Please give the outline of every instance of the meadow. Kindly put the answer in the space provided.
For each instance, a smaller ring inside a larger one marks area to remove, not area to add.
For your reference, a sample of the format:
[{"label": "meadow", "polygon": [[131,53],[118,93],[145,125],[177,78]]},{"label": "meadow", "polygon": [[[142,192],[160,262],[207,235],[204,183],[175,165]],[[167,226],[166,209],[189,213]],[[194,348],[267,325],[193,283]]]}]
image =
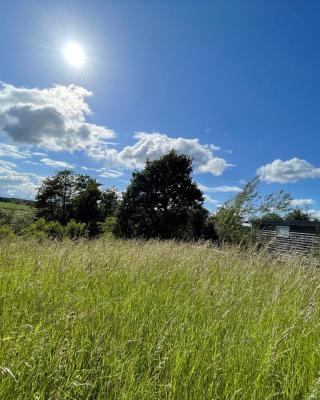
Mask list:
[{"label": "meadow", "polygon": [[73,241],[69,240],[55,241],[17,238],[0,241],[0,399],[115,399],[119,400],[164,399],[320,399],[320,271],[313,261],[296,258],[281,259],[264,253],[244,252],[236,248],[227,248],[220,252],[208,243],[193,244],[151,241],[147,242],[104,239]]}]

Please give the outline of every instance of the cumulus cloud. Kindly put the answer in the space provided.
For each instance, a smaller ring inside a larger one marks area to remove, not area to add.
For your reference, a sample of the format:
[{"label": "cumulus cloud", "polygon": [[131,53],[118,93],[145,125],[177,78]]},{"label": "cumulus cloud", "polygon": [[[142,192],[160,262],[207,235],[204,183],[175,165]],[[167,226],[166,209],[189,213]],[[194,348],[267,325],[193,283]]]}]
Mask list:
[{"label": "cumulus cloud", "polygon": [[175,138],[170,137],[165,134],[155,133],[138,132],[133,136],[137,141],[133,145],[124,147],[120,152],[115,149],[103,148],[96,146],[89,149],[89,155],[96,160],[104,160],[110,166],[127,169],[140,168],[144,166],[146,159],[154,160],[164,155],[173,149],[180,153],[186,154],[192,158],[196,173],[210,173],[214,175],[221,175],[226,169],[232,165],[222,158],[214,156],[213,152],[217,147],[213,145],[205,145],[200,143],[198,139],[189,139],[181,137]]},{"label": "cumulus cloud", "polygon": [[272,182],[279,183],[293,183],[303,179],[312,178],[320,178],[320,168],[314,166],[305,160],[301,159],[295,157],[289,160],[285,161],[278,159],[264,166],[260,167],[257,171],[261,178],[267,182],[272,183]]},{"label": "cumulus cloud", "polygon": [[209,187],[205,185],[201,184],[199,184],[199,187],[202,191],[207,192],[211,192],[230,193],[238,193],[242,191],[242,190],[240,187],[236,186],[226,186],[224,185],[216,187]]},{"label": "cumulus cloud", "polygon": [[311,205],[315,203],[313,199],[309,199],[308,198],[304,199],[293,199],[291,202],[292,205],[295,206],[306,206]]},{"label": "cumulus cloud", "polygon": [[0,160],[0,195],[10,197],[34,198],[36,188],[38,187],[43,179],[43,177],[37,175],[32,173],[25,173],[16,171],[17,166],[16,164],[8,161]]},{"label": "cumulus cloud", "polygon": [[126,169],[142,168],[147,158],[151,160],[157,159],[173,149],[180,153],[186,154],[192,158],[195,173],[209,173],[215,175],[221,175],[226,169],[232,165],[223,158],[217,157],[214,153],[220,148],[212,144],[201,144],[198,138],[190,139],[179,137],[170,137],[165,134],[157,133],[138,132],[134,135],[135,143],[120,150],[110,146],[116,144],[107,141],[115,137],[115,133],[105,127],[88,122],[88,116],[92,115],[87,99],[93,94],[83,87],[72,85],[67,86],[59,85],[44,89],[34,88],[21,88],[3,83],[0,87],[0,133],[4,134],[14,143],[28,149],[25,153],[12,144],[3,145],[0,155],[16,158],[31,157],[32,153],[49,161],[49,157],[39,151],[31,153],[32,146],[37,146],[41,149],[47,149],[53,151],[67,151],[72,152],[78,150],[86,152],[88,156],[95,160],[103,161],[106,171],[102,172],[105,176],[112,177],[121,176],[121,170]]},{"label": "cumulus cloud", "polygon": [[65,150],[71,151],[85,149],[89,146],[101,145],[104,140],[114,137],[114,132],[104,127],[87,122],[87,116],[92,113],[86,99],[93,94],[82,87],[74,85],[65,86],[59,85],[44,89],[35,88],[31,89],[25,88],[18,88],[8,84],[1,84],[0,89],[0,131],[6,133],[9,138],[18,143],[36,145],[56,151]]},{"label": "cumulus cloud", "polygon": [[54,168],[58,168],[73,169],[74,167],[74,165],[68,163],[63,161],[54,160],[47,158],[43,158],[39,161],[46,165]]}]

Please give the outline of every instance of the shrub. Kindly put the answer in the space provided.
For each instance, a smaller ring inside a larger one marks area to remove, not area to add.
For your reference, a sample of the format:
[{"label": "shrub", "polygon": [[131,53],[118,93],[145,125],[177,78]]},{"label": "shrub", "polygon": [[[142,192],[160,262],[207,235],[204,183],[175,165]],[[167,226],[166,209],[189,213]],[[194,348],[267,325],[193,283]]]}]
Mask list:
[{"label": "shrub", "polygon": [[114,237],[116,233],[117,223],[117,218],[114,216],[110,216],[106,218],[104,222],[100,222],[99,225],[99,229],[102,235],[106,237]]},{"label": "shrub", "polygon": [[13,237],[15,235],[13,230],[11,226],[9,225],[2,225],[4,226],[0,226],[0,239],[9,238]]},{"label": "shrub", "polygon": [[46,222],[44,218],[40,218],[35,222],[25,229],[23,231],[24,234],[28,236],[29,235],[34,236],[38,238],[62,238],[64,234],[64,229],[65,229],[59,222],[55,221]]},{"label": "shrub", "polygon": [[78,222],[73,219],[69,221],[65,228],[64,233],[66,237],[74,239],[74,238],[78,238],[86,236],[87,231],[86,229],[86,225],[87,224]]}]

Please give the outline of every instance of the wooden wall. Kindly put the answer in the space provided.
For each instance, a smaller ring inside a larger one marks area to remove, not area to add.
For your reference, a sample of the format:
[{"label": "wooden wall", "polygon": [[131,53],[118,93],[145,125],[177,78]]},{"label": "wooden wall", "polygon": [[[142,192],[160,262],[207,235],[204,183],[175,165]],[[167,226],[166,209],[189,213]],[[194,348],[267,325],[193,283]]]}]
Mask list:
[{"label": "wooden wall", "polygon": [[294,232],[290,231],[289,237],[287,238],[277,236],[277,232],[274,230],[259,230],[257,234],[261,242],[266,244],[268,249],[272,251],[291,252],[297,252],[304,253],[308,252],[313,249],[320,248],[320,237],[314,233],[310,233]]}]

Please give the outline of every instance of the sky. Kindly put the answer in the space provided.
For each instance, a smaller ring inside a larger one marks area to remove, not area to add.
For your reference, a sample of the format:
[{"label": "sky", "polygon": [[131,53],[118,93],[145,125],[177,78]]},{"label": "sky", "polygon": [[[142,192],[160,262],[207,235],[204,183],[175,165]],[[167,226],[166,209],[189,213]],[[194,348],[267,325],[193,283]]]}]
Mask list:
[{"label": "sky", "polygon": [[[295,204],[307,207],[316,215],[320,215],[320,161],[318,156],[320,125],[320,27],[319,23],[320,5],[319,1],[199,0],[91,1],[2,0],[0,4],[1,23],[0,28],[0,196],[34,198],[35,191],[44,177],[52,175],[60,168],[71,168],[77,173],[86,173],[96,178],[105,186],[114,186],[122,192],[129,183],[132,171],[142,169],[146,159],[157,159],[172,148],[193,158],[194,178],[205,194],[205,205],[213,211],[227,199],[240,191],[244,183],[259,173],[261,179],[260,190],[262,194],[284,189],[292,194]],[[82,66],[75,66],[66,59],[65,48],[70,43],[77,43],[86,56]]]}]

